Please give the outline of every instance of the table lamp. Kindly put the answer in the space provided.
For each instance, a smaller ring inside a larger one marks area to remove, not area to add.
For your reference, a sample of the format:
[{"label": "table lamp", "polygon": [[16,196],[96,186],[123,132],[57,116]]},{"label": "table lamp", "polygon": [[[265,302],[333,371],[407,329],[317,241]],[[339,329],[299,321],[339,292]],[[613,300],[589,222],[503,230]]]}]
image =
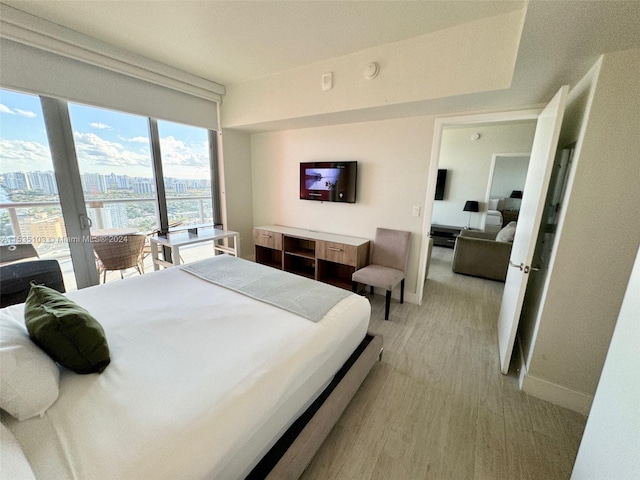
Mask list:
[{"label": "table lamp", "polygon": [[466,201],[463,211],[468,212],[469,212],[469,217],[467,229],[471,228],[470,227],[471,212],[478,212],[479,210],[479,202],[477,201]]}]

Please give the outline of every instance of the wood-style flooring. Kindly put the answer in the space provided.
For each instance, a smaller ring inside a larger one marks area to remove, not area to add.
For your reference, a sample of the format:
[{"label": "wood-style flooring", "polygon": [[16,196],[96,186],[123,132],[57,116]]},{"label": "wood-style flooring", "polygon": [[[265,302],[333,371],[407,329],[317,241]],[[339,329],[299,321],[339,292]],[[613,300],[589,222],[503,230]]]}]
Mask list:
[{"label": "wood-style flooring", "polygon": [[392,301],[390,320],[384,321],[384,296],[369,295],[372,306],[371,331],[384,335],[384,359],[375,366],[302,477],[304,480],[417,479],[488,479],[492,480],[569,479],[586,421],[584,416],[528,395],[518,390],[516,372],[504,377],[499,370],[496,323],[503,287],[502,283],[454,274],[451,270],[452,249],[435,247],[433,253],[422,306]]}]

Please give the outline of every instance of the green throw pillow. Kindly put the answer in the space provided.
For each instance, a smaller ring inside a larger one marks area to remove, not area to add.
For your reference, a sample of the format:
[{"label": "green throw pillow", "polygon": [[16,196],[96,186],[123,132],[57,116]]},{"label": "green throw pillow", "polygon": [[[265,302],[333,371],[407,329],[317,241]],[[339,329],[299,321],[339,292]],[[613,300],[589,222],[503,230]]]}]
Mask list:
[{"label": "green throw pillow", "polygon": [[32,340],[54,360],[63,366],[79,374],[101,373],[110,362],[109,349],[103,328],[90,313],[57,291],[42,285],[32,285],[25,304],[25,323]]}]

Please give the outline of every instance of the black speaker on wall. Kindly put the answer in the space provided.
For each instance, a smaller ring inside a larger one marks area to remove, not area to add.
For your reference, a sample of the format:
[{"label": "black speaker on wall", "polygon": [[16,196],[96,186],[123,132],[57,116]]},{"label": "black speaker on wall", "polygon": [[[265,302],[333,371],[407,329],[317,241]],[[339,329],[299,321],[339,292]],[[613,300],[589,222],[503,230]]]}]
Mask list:
[{"label": "black speaker on wall", "polygon": [[444,198],[445,189],[447,173],[447,169],[440,169],[438,170],[435,196],[435,200],[443,200]]}]

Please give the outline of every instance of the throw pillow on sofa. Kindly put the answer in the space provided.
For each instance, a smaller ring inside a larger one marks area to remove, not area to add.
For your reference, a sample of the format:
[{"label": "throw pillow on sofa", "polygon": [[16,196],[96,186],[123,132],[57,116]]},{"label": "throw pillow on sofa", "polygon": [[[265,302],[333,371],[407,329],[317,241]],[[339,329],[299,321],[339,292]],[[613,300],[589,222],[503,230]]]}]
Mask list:
[{"label": "throw pillow on sofa", "polygon": [[517,225],[516,221],[512,221],[498,232],[496,236],[495,240],[501,242],[513,242]]}]

